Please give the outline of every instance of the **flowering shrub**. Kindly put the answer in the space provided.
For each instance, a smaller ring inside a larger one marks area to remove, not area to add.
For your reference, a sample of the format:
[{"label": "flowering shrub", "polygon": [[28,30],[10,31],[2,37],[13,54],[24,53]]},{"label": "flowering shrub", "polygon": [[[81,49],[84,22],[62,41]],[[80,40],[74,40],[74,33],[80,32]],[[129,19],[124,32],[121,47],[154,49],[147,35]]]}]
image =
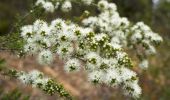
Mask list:
[{"label": "flowering shrub", "polygon": [[[41,7],[47,12],[53,13],[56,10],[60,10],[63,12],[67,12],[71,11],[72,7],[72,3],[79,4],[83,4],[87,6],[92,5],[96,7],[101,13],[96,16],[91,16],[83,18],[80,23],[76,23],[70,20],[66,20],[59,18],[54,19],[49,23],[41,19],[37,19],[33,24],[29,25],[22,26],[20,34],[24,41],[23,52],[29,55],[37,55],[37,61],[41,64],[50,65],[53,61],[57,54],[65,63],[64,68],[66,72],[76,72],[83,68],[88,73],[88,77],[89,81],[95,84],[106,84],[112,87],[120,87],[124,90],[126,95],[130,95],[135,98],[139,98],[141,94],[141,89],[138,83],[138,78],[136,73],[132,69],[133,65],[131,60],[125,50],[131,50],[136,53],[140,61],[139,66],[146,69],[148,66],[148,62],[147,57],[156,53],[155,47],[154,46],[159,44],[162,42],[162,38],[158,34],[153,32],[150,27],[146,25],[142,22],[138,22],[135,24],[131,23],[128,19],[124,17],[120,17],[118,12],[117,7],[114,3],[110,3],[106,0],[101,0],[97,2],[94,0],[38,0],[34,5]],[[53,94],[53,91],[59,88],[52,85],[50,85],[54,90],[52,90],[48,90],[46,86],[54,82],[47,78],[43,78],[41,73],[37,71],[33,71],[28,74],[22,72],[17,74],[18,77],[23,83],[32,85],[50,93]],[[85,11],[85,14],[89,14],[91,12]]]}]

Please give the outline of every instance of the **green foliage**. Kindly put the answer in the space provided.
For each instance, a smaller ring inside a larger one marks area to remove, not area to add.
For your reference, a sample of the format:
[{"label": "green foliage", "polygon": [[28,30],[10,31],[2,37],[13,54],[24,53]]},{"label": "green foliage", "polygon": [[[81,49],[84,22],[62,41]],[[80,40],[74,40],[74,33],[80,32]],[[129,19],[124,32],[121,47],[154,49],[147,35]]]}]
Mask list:
[{"label": "green foliage", "polygon": [[29,95],[25,95],[20,91],[17,89],[15,89],[7,93],[4,93],[3,89],[4,88],[0,87],[0,100],[30,100],[30,96]]},{"label": "green foliage", "polygon": [[68,100],[72,100],[72,98],[68,92],[66,92],[62,85],[58,84],[54,81],[53,80],[49,80],[46,85],[45,88],[41,87],[40,88],[44,89],[42,90],[51,95],[55,94],[55,92],[59,92],[57,93],[62,97],[68,98],[66,99]]},{"label": "green foliage", "polygon": [[114,1],[118,6],[119,9],[118,9],[121,15],[121,16],[125,16],[129,18],[131,21],[135,22],[139,21],[143,21],[148,24],[150,25],[152,16],[152,0],[114,0]]}]

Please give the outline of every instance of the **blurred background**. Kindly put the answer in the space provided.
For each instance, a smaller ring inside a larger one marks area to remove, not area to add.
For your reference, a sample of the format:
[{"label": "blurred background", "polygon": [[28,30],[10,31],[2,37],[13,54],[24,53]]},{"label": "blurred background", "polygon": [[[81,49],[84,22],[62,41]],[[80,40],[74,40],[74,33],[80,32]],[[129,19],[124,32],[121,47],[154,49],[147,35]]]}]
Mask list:
[{"label": "blurred background", "polygon": [[[113,2],[117,4],[119,13],[122,17],[124,16],[134,23],[139,21],[143,21],[150,26],[155,32],[159,33],[163,37],[164,41],[157,49],[157,55],[150,57],[150,65],[148,70],[143,71],[137,68],[135,69],[139,75],[140,85],[143,91],[142,96],[139,100],[170,100],[170,0],[107,0]],[[65,88],[69,90],[72,95],[74,95],[77,100],[132,100],[132,98],[123,95],[121,89],[115,89],[105,86],[95,86],[91,84],[87,81],[86,74],[87,73],[83,72],[68,74],[64,72],[62,67],[64,63],[57,58],[51,67],[47,67],[39,65],[36,61],[34,57],[26,57],[19,60],[15,53],[0,50],[0,58],[6,60],[8,66],[16,67],[16,69],[29,71],[33,69],[37,69],[43,72],[49,76],[49,77],[53,77],[57,81],[63,84]],[[13,79],[6,77],[0,75],[0,100],[63,100],[56,95],[54,96],[50,96],[37,89],[33,89],[29,86],[25,86],[19,82]],[[0,36],[6,36],[10,33],[11,29],[18,19],[25,15],[29,10],[35,1],[36,0],[0,0]],[[62,16],[65,19],[72,19],[77,22],[77,17],[81,15],[86,8],[88,10],[93,13],[90,15],[95,15],[99,13],[93,6],[89,7],[80,5],[73,7],[73,11],[68,13],[62,13],[56,10],[56,14],[38,14],[39,18],[49,21],[53,19],[57,16],[58,17]],[[28,24],[33,22],[33,21],[38,18],[33,16],[26,18],[28,19],[21,24]],[[0,44],[4,40],[0,38]],[[80,9],[75,8],[80,6]]]}]

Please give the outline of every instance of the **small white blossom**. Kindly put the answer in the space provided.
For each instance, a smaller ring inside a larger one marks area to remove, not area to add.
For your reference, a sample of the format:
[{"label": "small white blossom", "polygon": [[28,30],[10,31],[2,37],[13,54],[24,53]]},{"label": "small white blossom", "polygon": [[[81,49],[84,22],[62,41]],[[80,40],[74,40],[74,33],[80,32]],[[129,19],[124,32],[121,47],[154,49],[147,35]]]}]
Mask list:
[{"label": "small white blossom", "polygon": [[107,9],[109,4],[108,3],[106,0],[100,0],[98,3],[98,9],[102,11]]},{"label": "small white blossom", "polygon": [[29,80],[29,77],[24,73],[23,73],[17,78],[20,80],[25,84],[28,84]]},{"label": "small white blossom", "polygon": [[63,12],[67,12],[71,10],[72,9],[72,5],[70,1],[66,0],[62,5],[61,9]]},{"label": "small white blossom", "polygon": [[61,43],[56,52],[59,56],[61,59],[67,58],[71,56],[71,55],[74,51],[73,44],[68,42],[64,42],[62,43]]},{"label": "small white blossom", "polygon": [[81,0],[84,4],[88,5],[92,4],[93,0]]},{"label": "small white blossom", "polygon": [[27,52],[31,53],[32,54],[38,52],[40,49],[40,47],[34,43],[28,43],[30,44],[26,44],[24,47],[24,51]]},{"label": "small white blossom", "polygon": [[55,8],[54,10],[54,5],[50,2],[46,2],[43,6],[47,12],[54,12]]},{"label": "small white blossom", "polygon": [[113,3],[109,3],[108,8],[108,9],[112,11],[116,11],[117,10],[117,6]]},{"label": "small white blossom", "polygon": [[23,38],[27,38],[31,37],[33,33],[33,29],[32,25],[28,25],[21,27],[21,32],[22,30],[21,35]]},{"label": "small white blossom", "polygon": [[95,52],[92,52],[88,53],[85,57],[89,63],[96,65],[100,64],[101,60],[100,56],[96,53]]},{"label": "small white blossom", "polygon": [[38,5],[43,4],[41,5],[45,4],[45,1],[44,0],[37,0],[36,4],[34,5]]},{"label": "small white blossom", "polygon": [[121,68],[120,70],[122,81],[125,81],[131,79],[132,77],[136,77],[136,73],[126,68]]},{"label": "small white blossom", "polygon": [[80,65],[81,67],[80,61],[77,59],[69,59],[66,63],[64,67],[64,68],[66,72],[70,72],[79,71],[80,69]]},{"label": "small white blossom", "polygon": [[101,71],[94,71],[88,74],[88,76],[89,81],[90,81],[95,84],[100,83],[102,82],[103,72]]},{"label": "small white blossom", "polygon": [[126,93],[124,94],[130,95],[135,98],[139,98],[141,94],[142,90],[141,91],[141,87],[139,87],[138,82],[137,80],[133,81],[126,82],[124,88]]},{"label": "small white blossom", "polygon": [[56,2],[55,5],[55,9],[58,9],[60,4],[60,2]]},{"label": "small white blossom", "polygon": [[18,74],[18,79],[24,83],[25,84],[30,84],[34,87],[39,87],[39,85],[42,85],[42,88],[45,88],[46,85],[49,80],[48,78],[44,78],[42,73],[37,70],[34,70],[28,73],[22,72]]},{"label": "small white blossom", "polygon": [[44,50],[40,52],[38,56],[38,60],[40,64],[49,64],[53,62],[53,55],[51,51],[49,50]]},{"label": "small white blossom", "polygon": [[44,8],[46,12],[54,12],[55,9],[53,4],[52,3],[47,1],[47,2],[43,0],[37,0],[36,4],[37,6],[40,5]]},{"label": "small white blossom", "polygon": [[121,81],[121,78],[119,73],[118,70],[114,69],[109,69],[104,77],[103,81],[104,79],[104,83],[105,83],[111,86],[118,86]]},{"label": "small white blossom", "polygon": [[144,69],[148,68],[149,63],[148,65],[148,60],[144,59],[146,60],[142,60],[144,61],[140,62],[139,67],[142,67],[140,68]]}]

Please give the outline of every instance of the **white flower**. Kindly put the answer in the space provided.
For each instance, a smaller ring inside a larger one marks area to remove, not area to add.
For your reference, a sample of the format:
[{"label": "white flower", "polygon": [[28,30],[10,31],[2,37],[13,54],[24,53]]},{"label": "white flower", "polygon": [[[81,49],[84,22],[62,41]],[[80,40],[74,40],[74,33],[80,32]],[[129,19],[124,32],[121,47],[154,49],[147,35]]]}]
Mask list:
[{"label": "white flower", "polygon": [[113,28],[117,28],[120,27],[121,23],[121,18],[120,18],[116,16],[111,16],[114,17],[110,20],[112,24],[111,24]]},{"label": "white flower", "polygon": [[162,42],[163,40],[161,36],[155,33],[151,34],[152,36],[151,35],[151,40],[154,41]]},{"label": "white flower", "polygon": [[64,41],[62,42],[69,41],[70,41],[70,35],[71,35],[69,31],[64,29],[65,30],[63,30],[57,34],[57,37],[59,41]]},{"label": "white flower", "polygon": [[117,10],[117,6],[113,3],[109,3],[108,8],[108,9],[112,11],[116,11]]},{"label": "white flower", "polygon": [[81,37],[85,37],[88,33],[93,32],[93,29],[89,28],[84,28],[80,27],[78,28],[81,34]]},{"label": "white flower", "polygon": [[40,49],[39,45],[38,45],[34,43],[29,43],[25,45],[24,46],[24,50],[25,52],[33,54],[38,52]]},{"label": "white flower", "polygon": [[33,25],[33,31],[37,33],[38,34],[43,35],[41,36],[45,35],[49,35],[50,33],[49,34],[50,31],[48,25],[45,21],[41,20],[36,20]]},{"label": "white flower", "polygon": [[82,22],[85,26],[89,26],[93,28],[97,22],[98,18],[97,20],[97,17],[90,17],[88,18],[83,20]]},{"label": "white flower", "polygon": [[146,52],[147,55],[151,55],[156,54],[156,50],[154,46],[150,45],[149,45],[145,52]]},{"label": "white flower", "polygon": [[92,4],[93,0],[81,0],[84,4],[88,5]]},{"label": "white flower", "polygon": [[34,4],[38,6],[39,5],[40,5],[44,8],[46,12],[54,12],[55,9],[53,4],[51,3],[53,2],[50,2],[42,0],[36,0],[38,1]]},{"label": "white flower", "polygon": [[116,58],[119,59],[123,59],[126,55],[126,53],[124,52],[116,52]]},{"label": "white flower", "polygon": [[37,0],[36,4],[34,5],[38,5],[42,4],[42,5],[46,2],[43,0]]},{"label": "white flower", "polygon": [[132,86],[134,90],[134,92],[132,94],[133,97],[138,98],[139,98],[139,97],[141,94],[142,90],[140,86],[139,87],[138,83],[134,84]]},{"label": "white flower", "polygon": [[66,26],[63,20],[61,19],[56,19],[52,21],[49,27],[50,27],[51,31],[53,34],[57,34],[62,32],[63,27],[67,27]]},{"label": "white flower", "polygon": [[71,10],[72,9],[72,5],[70,1],[66,0],[62,5],[61,9],[63,12],[67,12]]},{"label": "white flower", "polygon": [[112,37],[111,42],[113,44],[120,44],[120,39],[116,37]]},{"label": "white flower", "polygon": [[56,52],[58,54],[61,59],[68,59],[66,58],[70,57],[74,50],[73,45],[72,43],[68,42],[61,42],[59,47],[58,48]]},{"label": "white flower", "polygon": [[43,46],[46,48],[51,46],[52,45],[50,39],[48,38],[43,38],[42,41]]},{"label": "white flower", "polygon": [[23,73],[21,73],[18,78],[20,80],[25,84],[28,84],[29,82],[29,76],[28,78],[27,74]]},{"label": "white flower", "polygon": [[100,67],[99,68],[103,70],[106,70],[114,66],[111,65],[113,65],[111,59],[108,59],[104,58],[102,59],[101,60]]},{"label": "white flower", "polygon": [[56,2],[55,5],[55,9],[58,9],[60,4],[60,2]]},{"label": "white flower", "polygon": [[30,84],[34,87],[39,87],[39,85],[42,85],[44,88],[45,86],[49,80],[48,78],[44,78],[42,73],[37,70],[34,70],[28,73],[22,72],[19,74],[18,75],[18,79],[24,83],[25,84]]},{"label": "white flower", "polygon": [[138,33],[138,31],[132,35],[131,39],[133,43],[135,43],[141,40],[142,39],[142,35],[139,30],[139,32]]},{"label": "white flower", "polygon": [[118,73],[117,69],[109,69],[106,74],[107,75],[104,75],[103,79],[104,83],[105,83],[112,86],[116,86],[121,82],[121,78],[119,72]]},{"label": "white flower", "polygon": [[121,17],[121,23],[125,26],[123,27],[128,27],[130,23],[127,18],[123,17],[122,19]]},{"label": "white flower", "polygon": [[111,43],[111,45],[112,45],[114,49],[121,50],[122,46],[119,44],[115,43]]},{"label": "white flower", "polygon": [[130,81],[126,82],[124,88],[126,92],[125,94],[130,95],[134,98],[139,98],[141,94],[142,91],[138,84],[138,81],[136,80],[134,81]]},{"label": "white flower", "polygon": [[144,59],[146,60],[142,60],[144,61],[140,62],[139,67],[142,67],[140,68],[144,69],[148,68],[149,63],[148,65],[148,60]]},{"label": "white flower", "polygon": [[81,65],[79,60],[74,58],[75,59],[69,59],[66,63],[64,67],[65,71],[68,72],[72,72],[76,71],[76,72],[80,70],[80,67]]},{"label": "white flower", "polygon": [[43,5],[43,6],[47,12],[54,12],[55,8],[54,10],[54,5],[50,2],[45,2]]},{"label": "white flower", "polygon": [[85,57],[89,63],[96,65],[100,64],[101,63],[101,59],[99,55],[98,54],[94,52],[89,52],[91,53],[88,53]]},{"label": "white flower", "polygon": [[107,38],[107,34],[101,33],[102,34],[98,34],[94,37],[96,41],[105,41],[103,40]]},{"label": "white flower", "polygon": [[37,87],[41,84],[44,88],[45,86],[49,80],[48,78],[36,78],[38,79],[34,80],[32,85],[33,87]]},{"label": "white flower", "polygon": [[38,56],[38,60],[40,64],[51,64],[53,61],[53,55],[51,51],[49,50],[44,50],[40,52]]},{"label": "white flower", "polygon": [[98,9],[102,11],[107,9],[109,4],[108,3],[106,0],[100,0],[98,3]]},{"label": "white flower", "polygon": [[31,25],[27,25],[22,27],[21,28],[21,35],[23,38],[27,38],[32,36],[33,34],[33,26]]},{"label": "white flower", "polygon": [[88,80],[95,84],[100,83],[102,82],[103,72],[101,71],[92,71],[94,72],[90,72],[88,75]]},{"label": "white flower", "polygon": [[125,68],[121,68],[120,71],[122,81],[124,81],[124,82],[130,79],[130,81],[132,77],[136,77],[136,73],[132,71],[129,69]]}]

